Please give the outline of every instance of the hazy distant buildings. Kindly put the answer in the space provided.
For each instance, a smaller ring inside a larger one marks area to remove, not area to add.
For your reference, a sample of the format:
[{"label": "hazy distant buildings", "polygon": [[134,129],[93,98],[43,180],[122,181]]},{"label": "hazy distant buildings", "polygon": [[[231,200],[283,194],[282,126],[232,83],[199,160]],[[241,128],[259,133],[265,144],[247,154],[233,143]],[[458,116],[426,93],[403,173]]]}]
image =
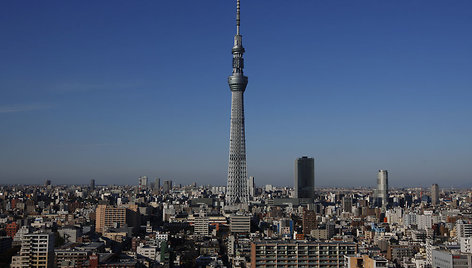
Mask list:
[{"label": "hazy distant buildings", "polygon": [[251,197],[251,198],[255,196],[255,183],[253,175],[252,177],[251,175],[248,179],[248,185],[247,183],[249,197]]},{"label": "hazy distant buildings", "polygon": [[92,179],[90,181],[90,186],[89,186],[91,190],[94,190],[95,188],[95,181],[96,180]]},{"label": "hazy distant buildings", "polygon": [[295,182],[294,181],[295,187],[295,198],[314,198],[314,158],[309,158],[306,156],[296,159],[295,164],[295,172],[294,176]]},{"label": "hazy distant buildings", "polygon": [[148,187],[148,180],[147,176],[142,176],[138,178],[138,183],[139,189],[144,189]]},{"label": "hazy distant buildings", "polygon": [[45,182],[45,186],[50,186],[51,184],[51,180],[46,180]]},{"label": "hazy distant buildings", "polygon": [[165,182],[164,180],[163,187],[163,192],[165,193],[169,193],[172,189],[173,185],[172,187],[172,181],[170,180],[166,180]]},{"label": "hazy distant buildings", "polygon": [[246,157],[244,113],[244,93],[249,79],[243,73],[244,63],[243,54],[245,51],[242,44],[242,37],[240,34],[240,8],[238,0],[237,5],[237,29],[232,50],[233,57],[232,64],[233,69],[232,74],[228,79],[228,83],[232,94],[231,111],[229,160],[228,169],[227,186],[225,202],[229,206],[233,206],[240,203],[245,204],[248,202],[248,196],[246,162]]},{"label": "hazy distant buildings", "polygon": [[160,178],[155,178],[154,190],[158,193],[160,192],[161,185]]},{"label": "hazy distant buildings", "polygon": [[389,199],[388,190],[388,171],[386,170],[379,170],[377,176],[377,188],[375,192],[375,201],[377,206],[387,207]]},{"label": "hazy distant buildings", "polygon": [[439,188],[438,184],[432,184],[431,189],[431,203],[434,207],[435,206],[439,205]]}]

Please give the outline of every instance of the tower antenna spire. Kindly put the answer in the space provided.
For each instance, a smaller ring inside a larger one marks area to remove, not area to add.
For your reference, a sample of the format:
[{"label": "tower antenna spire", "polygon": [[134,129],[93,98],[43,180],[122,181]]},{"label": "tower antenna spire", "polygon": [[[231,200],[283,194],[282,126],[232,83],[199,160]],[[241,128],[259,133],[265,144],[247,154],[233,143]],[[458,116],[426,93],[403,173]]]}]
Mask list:
[{"label": "tower antenna spire", "polygon": [[240,35],[240,0],[237,0],[237,8],[236,21],[237,31],[237,35]]}]

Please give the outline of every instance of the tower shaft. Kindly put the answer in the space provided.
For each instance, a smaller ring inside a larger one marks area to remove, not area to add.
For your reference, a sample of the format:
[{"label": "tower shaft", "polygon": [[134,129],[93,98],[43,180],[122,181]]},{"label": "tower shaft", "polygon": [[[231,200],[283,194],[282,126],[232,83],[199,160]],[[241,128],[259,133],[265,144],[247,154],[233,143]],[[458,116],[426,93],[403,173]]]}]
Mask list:
[{"label": "tower shaft", "polygon": [[244,114],[244,104],[243,91],[233,91],[232,94],[231,117],[230,134],[229,162],[228,167],[228,175],[226,199],[227,205],[234,205],[238,203],[246,203],[248,200],[247,183],[246,158],[245,137]]},{"label": "tower shaft", "polygon": [[227,185],[226,198],[226,204],[232,206],[241,203],[248,203],[247,175],[246,166],[245,128],[244,107],[244,93],[249,79],[243,74],[244,62],[243,55],[245,51],[242,45],[242,37],[239,32],[240,22],[240,1],[237,0],[237,12],[236,21],[237,31],[234,40],[234,45],[232,49],[233,59],[232,65],[233,69],[232,75],[228,79],[229,86],[232,93],[231,114],[230,136],[229,157]]}]

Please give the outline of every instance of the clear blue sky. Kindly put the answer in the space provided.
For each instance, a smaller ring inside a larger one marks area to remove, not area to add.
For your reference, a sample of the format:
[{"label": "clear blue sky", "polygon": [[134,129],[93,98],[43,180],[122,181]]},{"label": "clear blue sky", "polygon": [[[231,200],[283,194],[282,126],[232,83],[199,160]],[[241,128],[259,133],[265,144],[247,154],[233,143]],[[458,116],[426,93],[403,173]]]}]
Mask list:
[{"label": "clear blue sky", "polygon": [[[92,177],[100,184],[136,184],[138,176],[160,177],[182,183],[225,185],[229,139],[230,93],[226,79],[231,73],[231,50],[235,28],[235,1],[226,0],[182,1],[1,1],[0,9],[0,183],[43,183],[46,178],[56,183],[87,183]],[[472,33],[472,2],[468,0],[437,1],[401,0],[392,1],[242,0],[242,32],[249,83],[245,95],[248,174],[256,177],[256,184],[293,185],[293,167],[295,158],[304,155],[315,157],[316,186],[375,186],[377,169],[389,169],[391,186],[428,186],[436,182],[442,187],[471,186],[472,134]]]}]

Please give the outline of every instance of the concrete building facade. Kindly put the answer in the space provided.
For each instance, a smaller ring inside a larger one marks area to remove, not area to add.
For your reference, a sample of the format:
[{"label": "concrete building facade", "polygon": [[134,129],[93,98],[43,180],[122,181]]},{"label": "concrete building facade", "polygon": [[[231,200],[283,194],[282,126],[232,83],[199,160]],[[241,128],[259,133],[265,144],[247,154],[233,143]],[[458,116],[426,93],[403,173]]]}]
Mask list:
[{"label": "concrete building facade", "polygon": [[269,241],[265,242],[256,242],[251,244],[251,268],[264,267],[315,267],[319,268],[330,267],[344,267],[345,261],[344,255],[350,255],[357,254],[357,246],[355,243],[341,242],[329,242],[325,243],[319,242],[291,241]]},{"label": "concrete building facade", "polygon": [[388,187],[388,171],[386,170],[379,170],[377,176],[377,187],[375,196],[377,205],[381,206],[385,208],[388,204],[389,200]]},{"label": "concrete building facade", "polygon": [[48,268],[54,266],[54,233],[33,233],[23,235],[21,243],[21,247],[19,255],[12,257],[12,263],[10,267],[15,268],[31,267],[36,268]]},{"label": "concrete building facade", "polygon": [[431,189],[431,203],[434,207],[435,206],[439,205],[439,188],[438,184],[432,184]]},{"label": "concrete building facade", "polygon": [[230,218],[230,231],[233,233],[249,233],[250,231],[250,216],[242,215],[231,215]]}]

